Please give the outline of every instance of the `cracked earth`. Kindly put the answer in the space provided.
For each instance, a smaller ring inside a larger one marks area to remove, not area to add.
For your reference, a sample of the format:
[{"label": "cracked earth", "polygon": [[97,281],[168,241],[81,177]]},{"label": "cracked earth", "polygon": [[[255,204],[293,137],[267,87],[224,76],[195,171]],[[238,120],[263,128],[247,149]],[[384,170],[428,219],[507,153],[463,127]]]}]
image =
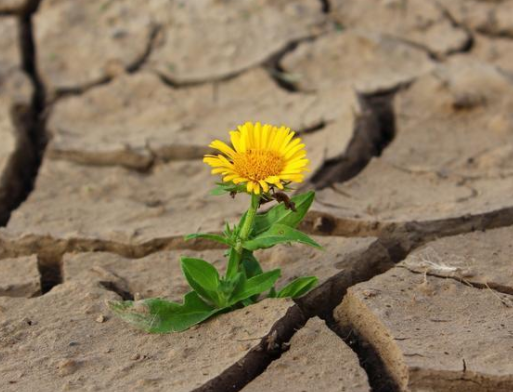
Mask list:
[{"label": "cracked earth", "polygon": [[[0,0],[0,331],[0,390],[5,391],[391,391],[513,391],[513,374],[513,14],[513,1],[456,0],[449,2],[430,0],[265,0],[138,1],[119,0]],[[258,252],[264,268],[283,268],[281,286],[301,275],[318,275],[320,286],[295,302],[272,299],[216,318],[181,334],[149,335],[132,329],[109,314],[104,301],[162,296],[177,301],[187,289],[178,265],[179,254],[205,258],[224,269],[223,250],[204,241],[183,242],[183,235],[197,231],[218,232],[247,208],[244,197],[223,201],[207,196],[213,180],[201,159],[213,138],[225,139],[227,130],[247,120],[289,125],[304,137],[313,168],[302,189],[317,189],[317,199],[301,227],[326,248],[322,253],[296,245]]]}]

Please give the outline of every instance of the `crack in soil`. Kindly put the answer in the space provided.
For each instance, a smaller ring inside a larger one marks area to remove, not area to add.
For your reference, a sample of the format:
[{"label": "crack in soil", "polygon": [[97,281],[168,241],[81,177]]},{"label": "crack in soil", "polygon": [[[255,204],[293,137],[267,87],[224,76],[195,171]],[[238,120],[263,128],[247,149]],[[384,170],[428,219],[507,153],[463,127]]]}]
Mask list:
[{"label": "crack in soil", "polygon": [[[74,87],[64,87],[56,88],[53,94],[53,96],[49,105],[52,105],[59,100],[68,96],[74,96],[83,94],[94,88],[110,83],[116,78],[116,75],[106,75],[98,79],[82,85]],[[135,73],[141,69],[147,61],[153,50],[159,33],[162,26],[156,25],[151,27],[144,52],[130,64],[126,66],[125,71],[131,74]]]},{"label": "crack in soil", "polygon": [[0,201],[0,226],[6,226],[11,214],[29,195],[33,189],[35,180],[43,157],[47,142],[45,123],[46,117],[45,110],[46,90],[37,70],[35,41],[34,43],[32,16],[39,6],[39,1],[27,2],[26,13],[17,16],[18,30],[18,44],[20,48],[22,69],[28,77],[33,87],[33,92],[30,105],[16,104],[11,108],[10,117],[16,131],[16,144],[15,151],[7,167],[5,184],[6,194]]},{"label": "crack in soil", "polygon": [[302,38],[290,42],[282,49],[269,57],[263,64],[264,69],[266,70],[271,78],[276,84],[279,87],[290,93],[295,93],[302,92],[298,87],[294,78],[294,75],[292,75],[285,70],[281,64],[284,57],[293,52],[303,43],[315,41],[319,36],[310,36]]},{"label": "crack in soil", "polygon": [[201,239],[196,239],[189,241],[185,241],[183,236],[173,236],[165,238],[160,238],[152,240],[139,244],[130,244],[112,241],[95,239],[74,238],[66,239],[56,239],[50,236],[38,235],[30,235],[21,238],[11,239],[0,237],[0,259],[38,254],[51,259],[58,259],[66,253],[107,252],[113,253],[127,258],[134,259],[141,258],[160,251],[185,249],[196,250],[225,249],[223,245],[214,243]]},{"label": "crack in soil", "polygon": [[455,17],[451,13],[439,0],[435,0],[435,4],[437,8],[441,11],[443,16],[448,20],[455,29],[462,29],[467,36],[467,40],[460,48],[456,48],[446,53],[445,58],[455,54],[467,53],[471,52],[474,46],[475,42],[474,34],[472,33],[471,29],[467,26],[457,21]]},{"label": "crack in soil", "polygon": [[9,16],[9,17],[14,16],[14,17],[18,16],[22,16],[32,14],[36,12],[42,0],[26,0],[24,5],[21,8],[17,9],[13,9],[15,8],[8,10],[0,11],[0,17]]},{"label": "crack in soil", "polygon": [[331,12],[331,5],[330,0],[319,0],[321,3],[322,7],[322,11],[323,13],[328,14]]},{"label": "crack in soil", "polygon": [[295,300],[305,315],[309,318],[316,316],[323,318],[331,317],[334,308],[340,304],[348,288],[357,284],[368,280],[387,271],[395,265],[395,260],[396,256],[391,243],[387,243],[378,240],[362,253],[358,252],[348,255],[343,264],[349,266],[349,268],[344,268],[340,265],[341,271],[327,280],[304,296]]},{"label": "crack in soil", "polygon": [[164,83],[172,88],[177,89],[192,87],[207,84],[225,82],[233,79],[247,72],[260,67],[264,67],[269,73],[272,79],[276,82],[278,86],[283,88],[287,91],[291,92],[295,92],[299,91],[293,84],[284,82],[277,74],[285,74],[284,69],[278,64],[284,56],[297,48],[301,43],[313,41],[323,34],[319,33],[314,35],[310,35],[292,40],[285,44],[284,47],[269,55],[264,59],[246,67],[219,77],[213,77],[190,81],[177,81],[159,72],[156,73]]},{"label": "crack in soil", "polygon": [[116,282],[112,281],[100,281],[99,284],[104,288],[109,291],[113,292],[120,296],[124,301],[128,300],[133,301],[134,299],[134,294],[127,290]]},{"label": "crack in soil", "polygon": [[39,256],[39,254],[37,258],[38,264],[38,269],[40,276],[41,291],[41,295],[43,295],[50,291],[54,287],[63,283],[62,270],[62,256],[55,258],[46,256]]},{"label": "crack in soil", "polygon": [[357,355],[361,367],[365,370],[372,392],[399,392],[400,388],[391,375],[386,366],[378,354],[377,350],[368,342],[364,339],[354,330],[349,327],[343,328],[337,324],[334,320],[325,320],[327,326],[345,342],[353,351]]},{"label": "crack in soil", "polygon": [[314,174],[311,180],[316,189],[323,189],[334,183],[339,183],[347,181],[356,176],[366,167],[373,157],[380,156],[382,152],[394,138],[396,133],[395,124],[395,114],[393,108],[393,101],[395,94],[405,86],[400,85],[391,90],[369,94],[359,94],[359,101],[363,110],[356,121],[354,135],[345,153],[341,156],[325,161],[321,168]]},{"label": "crack in soil", "polygon": [[258,346],[250,351],[246,356],[226,370],[222,374],[196,389],[192,392],[239,391],[250,382],[263,373],[272,362],[280,358],[281,354],[288,348],[288,343],[294,334],[305,325],[307,318],[296,304],[290,308],[284,317],[275,323],[268,334],[263,338]]}]

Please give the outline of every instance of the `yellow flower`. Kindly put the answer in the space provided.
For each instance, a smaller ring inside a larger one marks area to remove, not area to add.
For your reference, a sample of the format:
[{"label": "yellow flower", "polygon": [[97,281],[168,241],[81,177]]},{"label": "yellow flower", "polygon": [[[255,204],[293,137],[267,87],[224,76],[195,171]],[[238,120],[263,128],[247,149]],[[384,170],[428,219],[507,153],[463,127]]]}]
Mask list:
[{"label": "yellow flower", "polygon": [[219,150],[222,154],[217,155],[206,155],[203,161],[213,167],[212,174],[222,174],[224,182],[231,182],[235,184],[246,183],[246,188],[249,193],[260,194],[262,190],[267,193],[272,185],[283,190],[283,183],[294,182],[302,182],[304,178],[304,172],[309,170],[307,166],[310,162],[306,158],[306,152],[300,138],[293,138],[295,133],[285,126],[278,127],[270,125],[255,124],[248,122],[238,127],[238,130],[230,132],[233,148],[218,140],[212,142],[209,147]]}]

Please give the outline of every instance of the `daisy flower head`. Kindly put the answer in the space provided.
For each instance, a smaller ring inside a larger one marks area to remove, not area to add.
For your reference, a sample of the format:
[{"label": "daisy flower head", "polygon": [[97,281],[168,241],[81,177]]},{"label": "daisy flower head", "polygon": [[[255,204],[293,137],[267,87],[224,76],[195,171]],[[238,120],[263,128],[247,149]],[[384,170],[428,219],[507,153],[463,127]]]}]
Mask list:
[{"label": "daisy flower head", "polygon": [[285,185],[291,182],[301,183],[304,178],[304,172],[309,171],[308,167],[309,161],[306,157],[305,146],[298,137],[294,138],[295,132],[284,126],[278,127],[266,124],[247,122],[236,130],[230,132],[232,148],[220,140],[214,140],[208,147],[218,150],[221,154],[213,155],[209,154],[204,157],[204,162],[213,167],[212,174],[220,174],[223,178],[223,182],[231,182],[235,184],[246,184],[246,189],[248,193],[260,194],[269,192],[270,188],[275,187],[283,189]]}]

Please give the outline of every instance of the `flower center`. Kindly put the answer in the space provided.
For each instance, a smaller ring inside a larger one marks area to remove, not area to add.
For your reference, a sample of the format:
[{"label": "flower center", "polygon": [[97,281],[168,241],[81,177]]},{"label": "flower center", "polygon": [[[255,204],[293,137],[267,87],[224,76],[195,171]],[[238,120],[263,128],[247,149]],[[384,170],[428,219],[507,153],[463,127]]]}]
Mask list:
[{"label": "flower center", "polygon": [[249,149],[245,153],[239,154],[234,158],[233,162],[236,172],[242,177],[255,181],[263,180],[270,176],[279,175],[282,171],[284,169],[285,163],[281,155],[273,151]]}]

